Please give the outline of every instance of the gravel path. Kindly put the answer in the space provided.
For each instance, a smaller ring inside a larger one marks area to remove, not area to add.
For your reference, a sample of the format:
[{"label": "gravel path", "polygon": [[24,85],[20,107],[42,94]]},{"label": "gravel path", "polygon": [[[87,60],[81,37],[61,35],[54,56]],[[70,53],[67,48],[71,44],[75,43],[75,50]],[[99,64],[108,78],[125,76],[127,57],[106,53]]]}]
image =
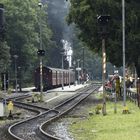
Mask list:
[{"label": "gravel path", "polygon": [[[21,109],[14,107],[13,115],[14,113],[13,117],[15,118],[11,119],[0,120],[0,140],[12,140],[7,136],[9,136],[8,131],[7,131],[9,126],[14,123],[21,120],[26,119],[30,117],[32,117],[36,115],[35,113],[22,109]],[[16,112],[20,112],[21,114],[18,116],[17,117]],[[7,115],[8,117],[8,113],[7,111]]]},{"label": "gravel path", "polygon": [[[75,108],[67,115],[63,117],[64,118],[58,120],[58,121],[53,123],[49,128],[50,133],[54,132],[55,134],[56,135],[64,140],[74,140],[68,129],[70,125],[76,121],[76,118],[85,119],[89,116],[89,111],[88,113],[87,108],[93,106],[100,101],[96,100],[94,94],[93,94],[91,95],[79,105]],[[18,119],[9,120],[1,121],[0,119],[0,140],[9,140],[7,130],[9,126],[15,122],[19,121],[23,119],[25,119],[29,117],[35,116],[36,114],[32,112],[27,111],[22,109],[17,109],[18,108],[14,107],[15,112],[12,113],[21,112],[22,112]],[[58,100],[56,97],[56,99],[49,102],[44,102],[40,104],[40,102],[34,104],[48,108],[52,108],[56,103],[57,105],[59,101],[60,102],[68,97],[66,93],[66,96],[60,96],[62,97]],[[47,99],[47,97],[44,98]],[[57,96],[57,92],[56,95]]]},{"label": "gravel path", "polygon": [[77,119],[84,119],[88,118],[89,114],[89,111],[87,109],[92,106],[94,106],[98,103],[102,101],[100,100],[95,99],[95,97],[93,93],[92,95],[91,95],[79,105],[70,112],[65,116],[60,119],[56,122],[52,123],[48,128],[47,132],[49,131],[50,134],[54,134],[55,135],[63,140],[74,140],[73,136],[72,135],[69,131],[69,126],[74,123],[75,123]]}]

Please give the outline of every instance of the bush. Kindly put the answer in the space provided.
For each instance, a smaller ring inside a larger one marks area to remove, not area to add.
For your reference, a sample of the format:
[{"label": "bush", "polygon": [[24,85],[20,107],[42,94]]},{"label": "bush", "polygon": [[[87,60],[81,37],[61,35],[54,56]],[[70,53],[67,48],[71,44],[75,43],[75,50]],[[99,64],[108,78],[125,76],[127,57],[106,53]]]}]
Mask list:
[{"label": "bush", "polygon": [[100,112],[102,109],[102,105],[100,104],[98,104],[95,109],[95,113],[98,114],[100,114]]}]

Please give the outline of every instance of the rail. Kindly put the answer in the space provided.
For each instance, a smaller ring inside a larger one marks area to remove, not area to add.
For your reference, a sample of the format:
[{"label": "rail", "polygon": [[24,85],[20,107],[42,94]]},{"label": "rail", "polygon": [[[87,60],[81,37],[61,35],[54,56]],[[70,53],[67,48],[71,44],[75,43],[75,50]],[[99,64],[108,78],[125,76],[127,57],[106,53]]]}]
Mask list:
[{"label": "rail", "polygon": [[[9,132],[12,137],[18,140],[22,140],[39,139],[48,139],[46,140],[53,139],[60,139],[58,138],[50,135],[44,131],[44,129],[46,126],[46,121],[50,120],[52,123],[52,120],[57,119],[64,114],[69,110],[71,110],[76,105],[86,98],[87,97],[94,91],[93,89],[91,91],[92,86],[89,88],[90,87],[83,89],[84,90],[79,93],[79,92],[75,95],[74,95],[73,99],[71,98],[67,99],[69,100],[62,101],[64,102],[60,104],[55,107],[51,110],[46,111],[41,113],[34,117],[17,123],[9,127]],[[88,94],[86,91],[86,89],[90,92]],[[44,109],[43,107],[42,110]],[[95,90],[95,86],[94,88]],[[31,136],[28,136],[29,135]]]},{"label": "rail", "polygon": [[[77,94],[73,99],[73,101],[70,99],[70,100],[65,102],[64,104],[60,104],[59,106],[55,107],[55,110],[58,110],[60,113],[56,116],[55,116],[49,120],[48,120],[42,124],[39,128],[41,133],[46,136],[47,136],[51,139],[56,140],[60,140],[62,139],[54,135],[52,135],[46,131],[48,126],[48,124],[50,124],[58,119],[63,115],[70,111],[71,110],[77,105],[85,99],[91,94],[96,91],[98,91],[96,90],[100,87],[98,85],[95,89],[95,86],[92,90],[91,87],[87,89],[85,89],[87,90],[81,93],[80,92],[78,96]],[[72,101],[73,103],[71,104],[72,103],[68,104],[70,103],[67,103]],[[67,108],[64,108],[64,106],[67,106]]]}]

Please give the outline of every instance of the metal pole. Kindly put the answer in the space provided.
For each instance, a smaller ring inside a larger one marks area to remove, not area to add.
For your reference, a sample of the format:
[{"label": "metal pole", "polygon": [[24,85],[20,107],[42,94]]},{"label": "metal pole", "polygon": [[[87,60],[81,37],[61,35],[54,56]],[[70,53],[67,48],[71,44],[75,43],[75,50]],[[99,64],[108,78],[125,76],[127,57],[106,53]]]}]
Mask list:
[{"label": "metal pole", "polygon": [[63,71],[64,67],[63,60],[63,51],[62,53],[62,91],[64,88],[64,75]]},{"label": "metal pole", "polygon": [[102,58],[103,56],[102,61],[102,66],[103,66],[102,70],[103,68],[102,73],[102,77],[103,91],[103,109],[102,112],[103,110],[103,115],[106,115],[106,100],[105,87],[105,83],[106,69],[106,57],[105,44],[105,40],[103,37],[102,42]]},{"label": "metal pole", "polygon": [[126,106],[126,89],[125,76],[126,75],[125,72],[125,0],[122,0],[122,32],[123,46],[123,84],[124,90],[124,94],[123,98],[124,96],[123,101],[123,105]]},{"label": "metal pole", "polygon": [[[43,101],[43,79],[42,74],[43,76],[42,67],[42,56],[40,56],[40,101]],[[38,23],[40,23],[39,28],[40,26],[40,50],[42,50],[42,32],[41,19],[41,13],[42,3],[37,4],[39,5],[40,9],[40,17],[39,15],[40,19],[39,18],[40,22]]]},{"label": "metal pole", "polygon": [[[69,63],[69,89],[70,87],[70,61]],[[69,57],[70,57],[70,56],[69,55]]]},{"label": "metal pole", "polygon": [[[117,96],[116,91],[115,89],[114,98],[114,113],[117,113],[117,104],[116,106],[117,102]],[[116,66],[114,64],[114,73],[113,71],[115,77],[115,72],[116,68],[115,70]],[[113,84],[113,83],[112,82],[112,84]],[[116,85],[116,84],[115,83],[115,85]],[[116,87],[115,88],[116,90]]]},{"label": "metal pole", "polygon": [[136,66],[135,69],[135,89],[137,86],[137,77]]},{"label": "metal pole", "polygon": [[6,73],[4,73],[3,77],[4,75],[4,91],[6,94]]},{"label": "metal pole", "polygon": [[84,46],[83,49],[83,73],[82,71],[83,77],[82,82],[84,85],[85,80],[84,69]]},{"label": "metal pole", "polygon": [[75,61],[73,62],[74,68],[74,87],[76,84],[76,64],[75,66],[76,62]]},{"label": "metal pole", "polygon": [[84,46],[83,48],[83,74],[84,72]]},{"label": "metal pole", "polygon": [[17,87],[17,60],[18,56],[16,55],[14,55],[15,63],[15,92],[17,93],[18,92]]},{"label": "metal pole", "polygon": [[19,77],[19,87],[20,93],[22,91],[21,84],[21,67],[20,66],[18,67],[19,73],[18,71]]},{"label": "metal pole", "polygon": [[79,78],[79,63],[80,59],[76,60],[78,61],[78,84],[80,84],[80,80],[79,82],[80,79]]}]

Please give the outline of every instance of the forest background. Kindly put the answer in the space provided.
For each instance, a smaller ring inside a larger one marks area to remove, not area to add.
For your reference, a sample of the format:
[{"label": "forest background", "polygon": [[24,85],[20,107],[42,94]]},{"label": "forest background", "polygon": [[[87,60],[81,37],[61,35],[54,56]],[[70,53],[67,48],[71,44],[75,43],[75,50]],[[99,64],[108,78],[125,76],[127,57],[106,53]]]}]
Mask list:
[{"label": "forest background", "polygon": [[[0,73],[7,71],[9,75],[9,80],[12,86],[14,84],[15,78],[14,71],[15,73],[15,55],[19,56],[16,61],[17,65],[18,75],[18,80],[22,80],[22,86],[33,85],[33,80],[34,72],[35,68],[39,66],[39,59],[37,55],[37,51],[39,48],[40,39],[39,38],[39,25],[41,20],[42,32],[42,36],[43,48],[46,53],[43,59],[43,65],[46,66],[61,68],[61,54],[63,46],[62,40],[66,40],[70,43],[73,50],[73,63],[75,60],[77,68],[77,60],[80,59],[80,67],[85,68],[89,74],[91,79],[101,79],[102,68],[100,54],[101,56],[101,39],[98,34],[97,27],[97,14],[107,14],[111,15],[111,19],[109,31],[109,35],[106,46],[107,50],[107,60],[112,63],[107,63],[107,74],[113,74],[114,68],[119,69],[122,64],[122,36],[121,27],[121,0],[110,1],[106,0],[105,1],[101,0],[81,0],[70,0],[71,4],[67,1],[63,0],[44,0],[42,11],[38,6],[38,0],[23,0],[25,1],[17,0],[3,0],[0,2],[4,4],[5,14],[5,37],[4,41],[0,41]],[[131,64],[133,63],[137,68],[137,73],[139,70],[140,57],[138,52],[140,51],[139,42],[140,42],[139,33],[139,17],[140,13],[138,9],[139,1],[136,0],[130,1],[126,1],[126,43],[126,51],[127,65]],[[65,59],[65,68],[68,68],[68,63]],[[69,25],[68,27],[67,22]]]}]

